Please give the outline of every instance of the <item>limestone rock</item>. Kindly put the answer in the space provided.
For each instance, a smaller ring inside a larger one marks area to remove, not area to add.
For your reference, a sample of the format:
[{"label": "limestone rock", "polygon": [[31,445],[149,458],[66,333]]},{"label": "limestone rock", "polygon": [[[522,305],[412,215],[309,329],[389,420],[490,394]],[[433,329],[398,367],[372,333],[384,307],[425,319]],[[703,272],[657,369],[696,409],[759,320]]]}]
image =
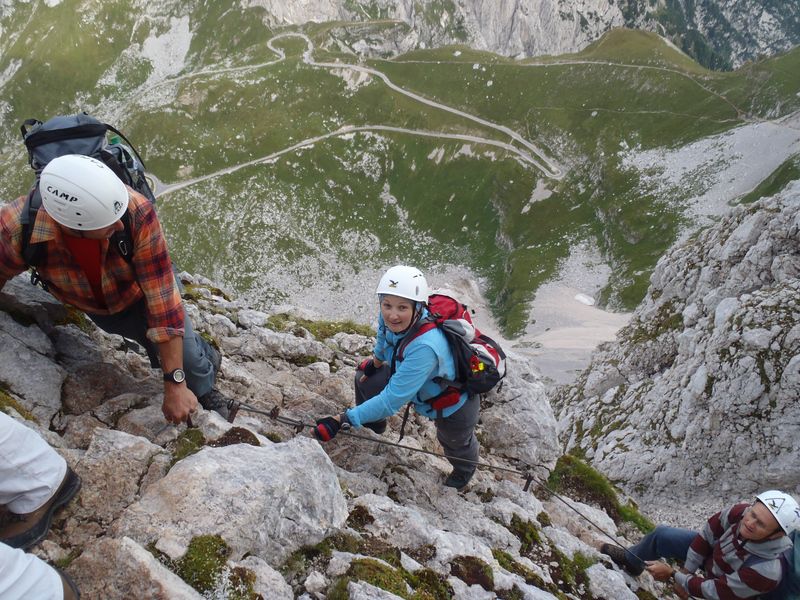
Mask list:
[{"label": "limestone rock", "polygon": [[20,399],[22,406],[36,417],[42,425],[49,426],[51,419],[61,408],[61,386],[68,373],[48,356],[53,354],[53,346],[37,326],[23,326],[16,322],[6,313],[0,311],[0,379],[6,388]]},{"label": "limestone rock", "polygon": [[347,591],[349,600],[402,600],[401,597],[365,582],[350,582],[347,587]]},{"label": "limestone rock", "polygon": [[539,466],[552,467],[561,453],[558,441],[556,421],[551,407],[547,399],[543,385],[528,372],[522,361],[513,361],[510,354],[509,359],[509,372],[502,384],[501,392],[491,391],[482,405],[481,418],[482,438],[489,448],[506,456],[518,459],[521,463],[532,467]]},{"label": "limestone rock", "polygon": [[79,499],[79,515],[106,525],[110,523],[135,499],[139,490],[139,481],[148,470],[151,459],[164,450],[145,439],[119,431],[103,429],[95,429],[92,440],[84,456],[76,466],[76,470],[83,480],[83,486]]},{"label": "limestone rock", "polygon": [[[151,546],[174,560],[181,558],[196,535],[219,534],[232,548],[228,569],[245,568],[255,574],[254,590],[266,598],[319,598],[330,594],[336,579],[344,575],[355,558],[396,557],[408,571],[429,570],[452,586],[457,598],[498,598],[516,587],[524,598],[549,599],[553,596],[500,567],[492,552],[502,550],[550,586],[557,568],[520,554],[523,545],[511,525],[515,517],[535,527],[544,507],[533,493],[523,491],[520,477],[481,468],[462,494],[441,484],[451,465],[443,458],[413,451],[440,452],[433,421],[411,413],[403,448],[380,444],[396,435],[402,418],[393,415],[386,436],[361,431],[364,439],[342,436],[323,446],[266,414],[240,412],[233,426],[213,411],[197,410],[192,423],[208,443],[230,443],[221,447],[206,447],[172,465],[176,438],[187,431],[186,425],[164,427],[161,382],[142,355],[122,347],[118,338],[87,327],[88,334],[73,325],[27,325],[6,321],[0,328],[0,342],[8,351],[1,375],[17,368],[20,385],[35,389],[20,355],[35,355],[51,389],[49,410],[55,417],[31,426],[55,447],[84,479],[81,494],[58,515],[41,555],[54,561],[80,555],[70,568],[88,598],[195,598],[199,595],[144,549]],[[268,331],[255,314],[249,327],[228,328],[247,309],[209,289],[193,289],[189,312],[205,333],[222,324],[223,367],[218,383],[222,391],[267,412],[276,407],[280,415],[308,424],[317,416],[339,413],[353,402],[353,368],[359,357],[350,353],[366,339],[317,340],[306,330],[301,337]],[[556,454],[553,414],[544,402],[541,384],[521,359],[516,359],[503,391],[488,396],[478,433],[486,442],[480,457],[486,464],[514,468],[522,462],[550,463]],[[566,512],[552,516],[553,526],[541,530],[544,546],[586,551],[580,519]],[[459,557],[472,557],[489,565],[495,577],[495,591],[467,584],[450,574]],[[772,327],[752,326],[742,338],[744,345],[764,351],[777,342]],[[351,594],[374,598],[390,594],[371,581],[353,581]],[[66,392],[79,415],[61,414],[61,379],[68,373],[72,379]],[[291,565],[308,560],[295,576],[284,562],[293,551],[323,542],[324,551],[303,551],[294,557]],[[13,389],[9,394],[24,407],[30,403]],[[690,388],[704,388],[700,370]],[[790,271],[790,261],[781,262],[780,273]]]},{"label": "limestone rock", "polygon": [[63,423],[65,427],[63,438],[66,445],[73,448],[87,449],[92,441],[95,430],[99,428],[104,429],[109,427],[94,416],[87,414],[77,416],[69,415],[64,418]]},{"label": "limestone rock", "polygon": [[[798,422],[796,403],[800,380],[800,280],[785,276],[784,265],[795,264],[800,257],[799,229],[800,185],[796,183],[775,197],[735,209],[732,214],[689,241],[674,247],[657,263],[647,295],[616,342],[594,355],[592,363],[574,385],[563,389],[554,400],[567,448],[580,448],[597,467],[648,508],[679,511],[682,501],[703,502],[716,498],[742,498],[764,489],[800,490]],[[590,382],[608,379],[615,385],[605,390]],[[736,481],[730,479],[730,465],[736,464]]]},{"label": "limestone rock", "polygon": [[638,596],[631,591],[627,586],[624,578],[620,573],[608,570],[600,564],[595,564],[588,568],[586,572],[589,578],[590,584],[590,590],[594,597],[611,598],[622,600],[637,600]]},{"label": "limestone rock", "polygon": [[295,438],[289,442],[262,447],[241,444],[219,448],[206,448],[176,464],[162,480],[150,486],[139,502],[131,505],[114,527],[115,535],[127,535],[145,545],[169,534],[186,544],[195,536],[214,532],[222,537],[232,549],[234,560],[248,554],[259,556],[274,567],[300,546],[317,543],[327,534],[344,523],[347,516],[346,505],[330,462],[317,443],[307,438]]},{"label": "limestone rock", "polygon": [[252,359],[262,359],[279,356],[289,360],[310,357],[328,361],[333,359],[333,351],[322,343],[312,339],[301,338],[289,333],[280,333],[261,327],[254,327],[249,330],[250,335],[241,337],[234,340],[226,340],[226,348],[233,354]]},{"label": "limestone rock", "polygon": [[82,596],[88,598],[102,598],[106,600],[128,600],[132,598],[148,598],[156,600],[202,600],[203,596],[164,566],[148,551],[127,536],[120,539],[102,538],[86,548],[82,554],[73,563],[68,571],[79,586]]},{"label": "limestone rock", "polygon": [[19,315],[31,323],[37,323],[42,330],[47,332],[56,324],[66,322],[68,315],[66,308],[51,295],[37,286],[30,285],[30,273],[22,273],[8,281],[0,294],[0,309],[6,313]]},{"label": "limestone rock", "polygon": [[141,385],[132,378],[129,374],[113,364],[104,362],[98,363],[87,363],[79,367],[65,379],[62,397],[65,412],[72,414],[81,414],[100,405],[106,400],[117,395],[122,391],[132,391]]},{"label": "limestone rock", "polygon": [[263,560],[255,556],[249,556],[235,564],[250,570],[256,575],[256,581],[254,587],[255,593],[261,594],[264,599],[287,600],[292,600],[294,597],[291,587],[286,583],[281,574],[270,566]]}]

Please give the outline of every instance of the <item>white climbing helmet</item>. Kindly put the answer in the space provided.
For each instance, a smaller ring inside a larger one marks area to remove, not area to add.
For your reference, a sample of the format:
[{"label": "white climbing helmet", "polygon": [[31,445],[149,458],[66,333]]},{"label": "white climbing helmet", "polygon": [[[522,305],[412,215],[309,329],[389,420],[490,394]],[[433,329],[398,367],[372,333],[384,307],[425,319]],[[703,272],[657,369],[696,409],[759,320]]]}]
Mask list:
[{"label": "white climbing helmet", "polygon": [[389,268],[379,282],[376,292],[379,296],[384,294],[397,296],[418,302],[427,303],[429,290],[427,282],[424,276],[420,270],[414,267],[400,265]]},{"label": "white climbing helmet", "polygon": [[43,207],[54,220],[65,227],[77,230],[95,230],[107,227],[117,221],[127,209],[129,197],[127,188],[111,169],[96,159],[83,155],[70,154],[58,157],[49,162],[42,171],[39,184]]},{"label": "white climbing helmet", "polygon": [[790,495],[780,491],[774,490],[770,490],[757,495],[756,499],[765,505],[773,515],[785,533],[789,534],[794,530],[800,529],[800,507],[795,499]]}]

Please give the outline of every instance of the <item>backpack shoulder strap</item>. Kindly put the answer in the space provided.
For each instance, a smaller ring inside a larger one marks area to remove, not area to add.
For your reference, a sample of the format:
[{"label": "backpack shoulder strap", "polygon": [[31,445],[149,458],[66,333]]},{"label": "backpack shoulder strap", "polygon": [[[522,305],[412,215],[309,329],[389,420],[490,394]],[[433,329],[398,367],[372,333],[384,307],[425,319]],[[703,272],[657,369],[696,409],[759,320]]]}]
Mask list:
[{"label": "backpack shoulder strap", "polygon": [[41,264],[44,260],[46,250],[44,244],[31,244],[30,242],[38,211],[41,206],[41,196],[38,189],[38,185],[35,185],[28,194],[20,218],[20,222],[22,226],[22,235],[21,254],[26,264],[31,267],[35,267]]},{"label": "backpack shoulder strap", "polygon": [[124,228],[121,232],[116,232],[110,237],[110,242],[123,259],[129,264],[132,264],[134,249],[130,211],[126,210],[120,218]]},{"label": "backpack shoulder strap", "polygon": [[20,218],[22,239],[21,244],[21,256],[30,269],[30,283],[35,286],[40,285],[45,291],[49,290],[48,282],[41,277],[37,267],[45,262],[46,256],[46,245],[42,243],[31,244],[30,242],[38,211],[41,206],[41,196],[36,184],[29,193],[24,204]]},{"label": "backpack shoulder strap", "polygon": [[506,355],[499,344],[494,340],[488,336],[482,333],[480,333],[477,338],[489,344],[498,354],[502,360],[507,359]]},{"label": "backpack shoulder strap", "polygon": [[396,370],[396,363],[404,358],[403,354],[406,347],[416,338],[430,330],[437,327],[436,321],[429,318],[419,320],[404,338],[396,346],[392,356],[390,374],[394,374]]}]

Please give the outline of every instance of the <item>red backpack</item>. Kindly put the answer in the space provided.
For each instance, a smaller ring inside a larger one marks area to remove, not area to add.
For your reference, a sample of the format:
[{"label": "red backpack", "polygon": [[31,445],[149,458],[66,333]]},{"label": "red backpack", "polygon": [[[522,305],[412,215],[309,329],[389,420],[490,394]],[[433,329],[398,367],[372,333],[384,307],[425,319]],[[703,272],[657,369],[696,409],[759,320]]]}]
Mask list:
[{"label": "red backpack", "polygon": [[474,325],[468,307],[452,297],[441,294],[431,294],[428,299],[429,316],[419,321],[409,333],[400,342],[392,359],[391,372],[395,373],[397,361],[402,361],[404,349],[413,339],[434,328],[438,328],[444,333],[453,355],[456,369],[456,375],[453,381],[435,378],[436,382],[448,386],[440,395],[428,400],[435,409],[440,410],[458,402],[461,393],[465,391],[469,394],[485,394],[496,386],[506,375],[505,354],[499,344],[479,331]]}]

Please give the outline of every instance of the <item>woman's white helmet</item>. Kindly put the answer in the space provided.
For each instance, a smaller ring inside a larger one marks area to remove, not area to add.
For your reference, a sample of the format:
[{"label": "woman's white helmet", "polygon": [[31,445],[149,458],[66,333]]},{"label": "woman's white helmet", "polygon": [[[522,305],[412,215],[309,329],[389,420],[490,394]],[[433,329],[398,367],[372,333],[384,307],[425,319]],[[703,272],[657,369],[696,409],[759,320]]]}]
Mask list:
[{"label": "woman's white helmet", "polygon": [[790,495],[780,491],[774,490],[770,490],[757,495],[756,499],[765,505],[773,515],[783,530],[788,536],[792,531],[800,529],[800,507],[795,499]]},{"label": "woman's white helmet", "polygon": [[399,265],[390,267],[382,277],[377,287],[376,293],[379,295],[392,295],[412,300],[418,302],[426,303],[428,299],[429,288],[426,279],[420,270],[414,267]]},{"label": "woman's white helmet", "polygon": [[96,159],[83,155],[70,154],[58,157],[49,162],[42,171],[39,184],[43,207],[56,222],[68,228],[85,231],[105,228],[116,222],[127,209],[129,197],[127,188],[111,169]]}]

